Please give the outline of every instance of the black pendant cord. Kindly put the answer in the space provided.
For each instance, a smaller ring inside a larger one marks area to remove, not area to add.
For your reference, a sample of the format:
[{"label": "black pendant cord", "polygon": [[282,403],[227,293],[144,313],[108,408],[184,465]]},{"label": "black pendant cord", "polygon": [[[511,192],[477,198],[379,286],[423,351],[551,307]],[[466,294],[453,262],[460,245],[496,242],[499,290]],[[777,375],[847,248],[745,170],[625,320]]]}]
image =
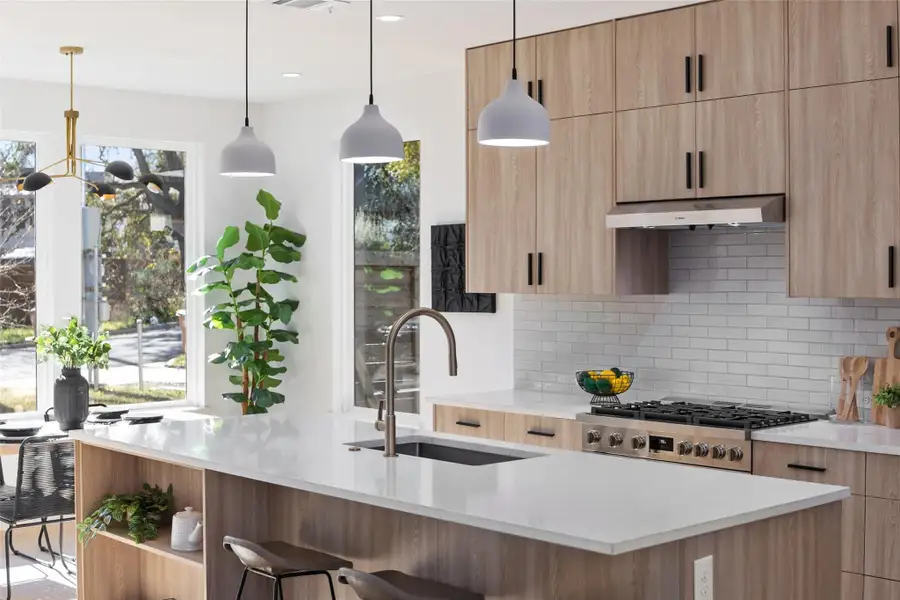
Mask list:
[{"label": "black pendant cord", "polygon": [[370,7],[369,14],[370,12],[369,43],[369,81],[370,85],[369,88],[369,105],[374,105],[373,84],[373,24],[374,20],[373,11],[374,0],[370,0]]},{"label": "black pendant cord", "polygon": [[515,80],[517,79],[516,61],[516,0],[512,0],[513,11],[512,18],[512,79]]},{"label": "black pendant cord", "polygon": [[245,122],[245,126],[250,126],[249,117],[249,0],[245,0]]}]

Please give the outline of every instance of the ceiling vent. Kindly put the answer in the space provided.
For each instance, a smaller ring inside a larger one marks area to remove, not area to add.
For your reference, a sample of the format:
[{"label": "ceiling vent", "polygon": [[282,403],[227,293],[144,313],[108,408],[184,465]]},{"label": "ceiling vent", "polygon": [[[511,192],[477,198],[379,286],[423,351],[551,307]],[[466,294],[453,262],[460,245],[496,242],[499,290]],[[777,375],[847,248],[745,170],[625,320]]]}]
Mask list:
[{"label": "ceiling vent", "polygon": [[349,4],[349,0],[274,0],[272,3],[279,6],[286,6],[298,9],[331,13],[335,9]]}]

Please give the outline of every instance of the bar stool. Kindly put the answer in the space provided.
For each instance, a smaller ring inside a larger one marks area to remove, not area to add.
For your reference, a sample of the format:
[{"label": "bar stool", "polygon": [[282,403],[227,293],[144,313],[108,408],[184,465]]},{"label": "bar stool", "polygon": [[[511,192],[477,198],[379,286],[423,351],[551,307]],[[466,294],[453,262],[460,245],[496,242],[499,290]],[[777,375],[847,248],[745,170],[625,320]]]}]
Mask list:
[{"label": "bar stool", "polygon": [[361,600],[485,600],[483,595],[449,585],[412,576],[398,571],[390,570],[368,573],[350,568],[340,568],[338,580],[350,586]]},{"label": "bar stool", "polygon": [[335,591],[330,571],[352,567],[352,562],[336,556],[281,541],[272,541],[257,543],[226,535],[223,541],[224,548],[235,554],[244,566],[241,581],[236,600],[240,600],[248,572],[274,580],[273,591],[273,600],[284,600],[282,580],[296,577],[322,575],[327,576],[332,600],[336,600]]}]

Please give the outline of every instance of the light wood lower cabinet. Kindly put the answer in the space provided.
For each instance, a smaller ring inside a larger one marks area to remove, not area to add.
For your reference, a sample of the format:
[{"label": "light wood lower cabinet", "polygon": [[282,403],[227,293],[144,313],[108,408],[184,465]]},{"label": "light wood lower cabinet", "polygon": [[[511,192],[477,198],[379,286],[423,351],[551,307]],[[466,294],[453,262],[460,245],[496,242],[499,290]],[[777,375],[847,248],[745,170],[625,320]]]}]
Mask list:
[{"label": "light wood lower cabinet", "polygon": [[895,580],[900,580],[900,501],[896,501],[877,498],[866,498],[865,571],[866,575]]},{"label": "light wood lower cabinet", "polygon": [[895,500],[900,500],[900,456],[873,454],[869,453],[867,457],[866,472],[866,496]]},{"label": "light wood lower cabinet", "polygon": [[866,453],[807,446],[754,441],[752,474],[850,487],[852,495],[865,495],[866,466]]},{"label": "light wood lower cabinet", "polygon": [[[864,591],[862,595],[862,600],[900,600],[900,582],[870,577],[864,577]],[[847,600],[845,597],[841,600]]]},{"label": "light wood lower cabinet", "polygon": [[841,579],[841,600],[863,600],[864,582],[864,577],[861,575],[843,572]]},{"label": "light wood lower cabinet", "polygon": [[484,410],[457,406],[434,405],[434,423],[435,431],[460,435],[499,440],[504,440],[504,414],[501,412]]},{"label": "light wood lower cabinet", "polygon": [[581,450],[581,424],[574,420],[516,413],[505,413],[505,440],[509,442],[573,450]]}]

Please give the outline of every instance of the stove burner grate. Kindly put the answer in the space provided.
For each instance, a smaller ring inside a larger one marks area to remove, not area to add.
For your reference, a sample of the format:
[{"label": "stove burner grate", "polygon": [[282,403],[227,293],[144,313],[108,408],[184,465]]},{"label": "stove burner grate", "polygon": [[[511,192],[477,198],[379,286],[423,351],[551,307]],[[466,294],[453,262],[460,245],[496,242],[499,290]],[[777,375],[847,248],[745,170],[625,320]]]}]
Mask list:
[{"label": "stove burner grate", "polygon": [[755,430],[815,420],[814,416],[785,410],[783,411],[719,402],[712,404],[701,404],[682,401],[670,402],[651,401],[649,402],[638,402],[609,406],[592,406],[591,414],[641,420],[736,429]]}]

